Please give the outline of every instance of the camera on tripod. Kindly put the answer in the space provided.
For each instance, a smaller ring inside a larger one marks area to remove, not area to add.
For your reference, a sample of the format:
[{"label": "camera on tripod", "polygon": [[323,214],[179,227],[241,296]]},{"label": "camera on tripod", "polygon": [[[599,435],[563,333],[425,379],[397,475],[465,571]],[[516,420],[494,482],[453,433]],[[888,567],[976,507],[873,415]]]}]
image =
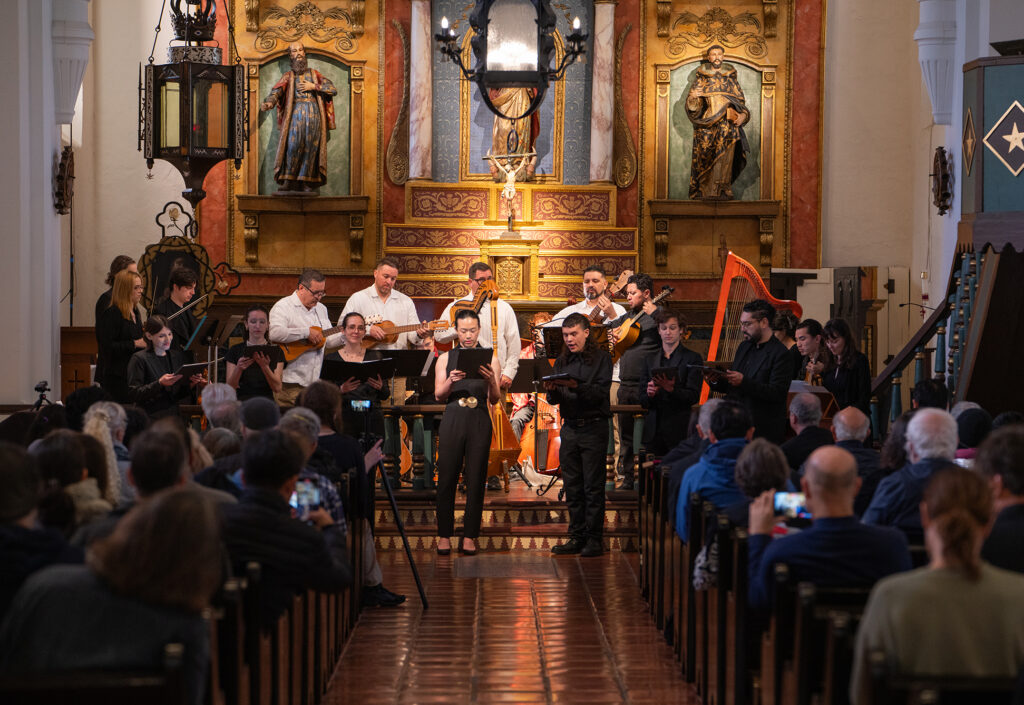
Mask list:
[{"label": "camera on tripod", "polygon": [[38,410],[45,405],[49,405],[53,403],[45,396],[47,392],[51,391],[47,381],[43,380],[35,385],[34,390],[39,395],[32,408],[34,411]]},{"label": "camera on tripod", "polygon": [[34,391],[41,394],[45,394],[51,390],[48,384],[48,381],[44,380],[36,384],[34,388]]}]

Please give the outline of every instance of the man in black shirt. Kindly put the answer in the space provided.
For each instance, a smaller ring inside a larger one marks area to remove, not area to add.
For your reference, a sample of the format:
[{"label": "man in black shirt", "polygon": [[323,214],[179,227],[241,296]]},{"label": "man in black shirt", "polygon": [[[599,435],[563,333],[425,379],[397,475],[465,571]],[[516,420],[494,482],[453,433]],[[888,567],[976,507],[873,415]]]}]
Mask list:
[{"label": "man in black shirt", "polygon": [[745,303],[741,314],[740,323],[743,340],[738,346],[731,370],[723,373],[707,372],[705,376],[711,388],[747,405],[753,417],[756,436],[765,438],[777,444],[783,441],[787,421],[786,400],[793,371],[787,348],[773,334],[771,327],[775,314],[775,308],[762,298]]},{"label": "man in black shirt", "polygon": [[[620,404],[640,404],[642,400],[642,389],[647,358],[661,349],[661,340],[658,330],[658,326],[653,317],[658,309],[652,300],[653,279],[647,274],[634,274],[629,279],[625,290],[629,310],[609,325],[609,338],[614,343],[619,342],[617,332],[627,319],[638,316],[634,324],[640,331],[632,346],[623,352],[619,362],[620,383],[616,402]],[[619,451],[616,469],[623,479],[619,489],[632,490],[634,486],[633,451],[633,414],[623,413],[619,417]]]},{"label": "man in black shirt", "polygon": [[661,349],[646,359],[641,397],[643,406],[651,411],[645,422],[645,447],[656,456],[660,458],[674,448],[685,438],[692,407],[699,400],[702,382],[700,366],[704,363],[700,355],[684,346],[681,341],[686,335],[685,320],[680,312],[667,308],[662,308],[654,314],[662,344]]},{"label": "man in black shirt", "polygon": [[168,318],[173,335],[172,349],[183,350],[190,340],[197,325],[197,321],[191,309],[171,319],[173,315],[178,314],[181,310],[193,297],[196,291],[197,279],[196,272],[182,266],[171,270],[169,281],[170,288],[169,295],[154,306],[152,313],[162,315]]},{"label": "man in black shirt", "polygon": [[608,441],[610,409],[609,396],[612,374],[611,356],[596,346],[590,336],[590,327],[587,317],[579,313],[572,313],[562,322],[562,330],[565,346],[554,367],[556,373],[569,375],[570,379],[560,383],[545,382],[549,403],[560,405],[562,421],[559,460],[569,515],[569,541],[551,548],[554,554],[578,554],[588,557],[601,555],[603,551],[603,527],[605,503],[605,459]]},{"label": "man in black shirt", "polygon": [[[833,437],[830,431],[821,427],[822,408],[820,399],[813,394],[805,392],[794,396],[789,405],[789,424],[797,435],[780,446],[794,475],[801,467],[814,450],[822,446],[833,444]],[[794,484],[798,484],[799,478],[794,476]]]}]

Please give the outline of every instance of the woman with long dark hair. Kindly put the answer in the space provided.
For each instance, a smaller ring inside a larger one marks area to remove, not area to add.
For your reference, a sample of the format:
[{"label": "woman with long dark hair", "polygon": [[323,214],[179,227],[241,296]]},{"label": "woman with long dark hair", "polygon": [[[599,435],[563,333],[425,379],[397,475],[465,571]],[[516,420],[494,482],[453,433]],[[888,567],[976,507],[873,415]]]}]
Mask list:
[{"label": "woman with long dark hair", "polygon": [[128,363],[135,352],[146,348],[138,307],[143,291],[141,275],[129,270],[123,270],[115,276],[112,287],[111,304],[97,319],[96,334],[98,345],[96,380],[118,403],[127,403],[130,399],[127,378]]},{"label": "woman with long dark hair", "polygon": [[[281,391],[285,357],[279,346],[270,343],[267,336],[269,312],[263,304],[253,304],[247,309],[244,325],[248,337],[245,341],[229,348],[226,357],[226,382],[237,390],[237,397],[240,402],[256,396],[262,396],[274,400],[274,394]],[[249,349],[256,347],[255,352]]]},{"label": "woman with long dark hair", "polygon": [[177,414],[180,403],[191,398],[191,388],[205,386],[207,380],[200,374],[193,374],[187,379],[177,373],[184,363],[184,355],[181,351],[172,349],[173,335],[166,318],[160,315],[153,315],[144,324],[144,334],[147,341],[147,349],[134,354],[128,365],[128,384],[132,401],[142,407],[152,419]]},{"label": "woman with long dark hair", "polygon": [[899,675],[986,677],[1017,677],[1024,661],[1024,576],[994,567],[981,560],[981,547],[993,517],[993,503],[990,486],[980,475],[959,467],[938,471],[927,484],[921,509],[929,566],[881,580],[873,589],[859,627],[851,687],[851,701],[856,704],[869,702],[867,682],[871,666],[867,660],[872,651],[883,652],[890,672]]},{"label": "woman with long dark hair", "polygon": [[870,417],[870,398],[871,378],[869,360],[859,349],[850,327],[844,319],[837,318],[828,321],[824,327],[824,334],[826,345],[834,358],[832,366],[823,373],[823,385],[833,394],[840,410],[849,406],[855,406]]},{"label": "woman with long dark hair", "polygon": [[[378,375],[363,382],[355,378],[350,378],[340,385],[342,400],[341,412],[344,432],[358,438],[368,426],[370,433],[383,438],[384,432],[384,421],[380,406],[380,402],[389,396],[389,388],[385,380]],[[358,363],[382,359],[382,353],[376,350],[369,350],[363,347],[362,342],[366,334],[365,319],[360,313],[353,311],[346,314],[341,321],[345,343],[337,352],[337,357],[344,361]],[[361,412],[353,409],[351,401],[369,401],[371,406],[369,410]],[[330,359],[333,355],[324,358]]]}]

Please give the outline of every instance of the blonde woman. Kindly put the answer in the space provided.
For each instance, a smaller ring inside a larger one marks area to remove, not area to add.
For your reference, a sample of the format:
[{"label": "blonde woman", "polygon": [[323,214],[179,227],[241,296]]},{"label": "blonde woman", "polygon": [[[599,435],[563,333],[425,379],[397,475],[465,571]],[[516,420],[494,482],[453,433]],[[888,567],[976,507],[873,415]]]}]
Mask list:
[{"label": "blonde woman", "polygon": [[128,363],[134,353],[147,347],[142,328],[138,305],[141,300],[143,289],[141,275],[124,269],[115,276],[112,289],[111,304],[101,315],[96,323],[96,334],[98,345],[96,380],[117,402],[128,403],[130,394],[127,382],[127,371]]}]

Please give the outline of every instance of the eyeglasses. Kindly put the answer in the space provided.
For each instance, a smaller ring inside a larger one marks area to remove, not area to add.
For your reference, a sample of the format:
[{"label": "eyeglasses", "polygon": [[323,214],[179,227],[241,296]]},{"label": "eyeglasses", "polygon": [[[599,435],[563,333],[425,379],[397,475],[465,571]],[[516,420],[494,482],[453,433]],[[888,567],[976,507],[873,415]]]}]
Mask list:
[{"label": "eyeglasses", "polygon": [[366,330],[366,325],[350,325],[345,328],[348,330],[358,331],[362,332]]},{"label": "eyeglasses", "polygon": [[326,294],[326,288],[319,290],[315,291],[304,285],[300,285],[304,288],[314,297],[319,299],[323,298]]},{"label": "eyeglasses", "polygon": [[493,275],[488,276],[484,277],[479,277],[472,280],[473,281],[479,284],[481,284],[485,282],[493,279]]}]

